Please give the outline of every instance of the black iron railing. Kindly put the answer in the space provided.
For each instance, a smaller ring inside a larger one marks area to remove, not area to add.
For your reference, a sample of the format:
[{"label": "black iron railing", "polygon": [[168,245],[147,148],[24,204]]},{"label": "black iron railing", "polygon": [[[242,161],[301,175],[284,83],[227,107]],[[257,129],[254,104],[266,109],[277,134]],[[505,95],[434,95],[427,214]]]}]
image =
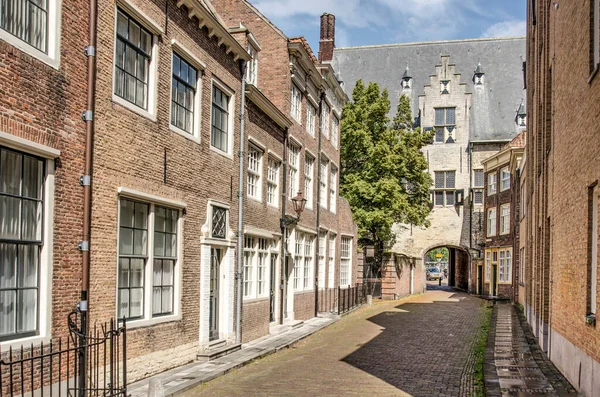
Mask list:
[{"label": "black iron railing", "polygon": [[[6,351],[0,351],[0,396],[68,396],[72,397],[93,396],[126,396],[126,327],[124,319],[121,326],[116,326],[114,320],[99,327],[94,326],[85,338],[79,333],[73,313],[69,317],[69,327],[70,333],[65,342],[62,338],[45,344],[22,346],[18,349],[10,348]],[[81,376],[85,376],[85,382],[81,382]],[[85,373],[81,374],[81,368],[85,368]],[[86,365],[79,365],[84,361]]]},{"label": "black iron railing", "polygon": [[345,313],[363,304],[366,300],[366,291],[364,285],[356,284],[355,286],[346,288],[340,288],[342,287],[321,289],[319,292],[319,312],[326,312],[340,314]]}]

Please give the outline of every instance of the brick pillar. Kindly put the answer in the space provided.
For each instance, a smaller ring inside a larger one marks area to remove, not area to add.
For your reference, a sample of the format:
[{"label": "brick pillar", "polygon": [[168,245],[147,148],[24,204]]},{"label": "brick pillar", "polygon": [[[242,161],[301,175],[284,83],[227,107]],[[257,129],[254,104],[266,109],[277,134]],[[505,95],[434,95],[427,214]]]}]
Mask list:
[{"label": "brick pillar", "polygon": [[335,47],[335,16],[332,14],[325,13],[321,16],[320,31],[320,37],[318,59],[322,62],[328,62],[332,60],[333,56],[333,51]]}]

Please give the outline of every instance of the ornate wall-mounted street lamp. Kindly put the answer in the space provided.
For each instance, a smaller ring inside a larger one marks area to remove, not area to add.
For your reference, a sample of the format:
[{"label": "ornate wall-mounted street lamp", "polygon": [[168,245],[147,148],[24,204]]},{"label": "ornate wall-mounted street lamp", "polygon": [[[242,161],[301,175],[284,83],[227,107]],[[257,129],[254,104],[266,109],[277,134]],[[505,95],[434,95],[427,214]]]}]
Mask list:
[{"label": "ornate wall-mounted street lamp", "polygon": [[302,213],[304,210],[307,200],[303,197],[301,192],[298,192],[296,196],[291,199],[293,205],[294,211],[298,216],[295,217],[288,215],[280,219],[280,223],[281,229],[284,229],[286,226],[294,224],[298,222]]}]

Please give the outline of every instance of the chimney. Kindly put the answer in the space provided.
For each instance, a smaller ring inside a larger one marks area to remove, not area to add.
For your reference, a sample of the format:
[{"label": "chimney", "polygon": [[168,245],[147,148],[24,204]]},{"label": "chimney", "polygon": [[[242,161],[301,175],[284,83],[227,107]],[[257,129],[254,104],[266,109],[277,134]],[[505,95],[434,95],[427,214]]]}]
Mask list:
[{"label": "chimney", "polygon": [[321,16],[320,33],[320,37],[318,58],[320,62],[330,62],[333,57],[333,51],[335,47],[335,16],[332,14],[325,13]]}]

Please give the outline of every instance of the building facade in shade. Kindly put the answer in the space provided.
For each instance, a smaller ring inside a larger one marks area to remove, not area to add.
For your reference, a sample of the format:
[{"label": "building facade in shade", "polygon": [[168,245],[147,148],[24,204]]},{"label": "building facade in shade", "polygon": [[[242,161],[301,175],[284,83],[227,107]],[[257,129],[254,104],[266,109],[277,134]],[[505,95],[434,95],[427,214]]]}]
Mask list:
[{"label": "building facade in shade", "polygon": [[342,48],[334,49],[333,64],[341,74],[346,92],[350,94],[357,80],[378,83],[381,89],[387,89],[392,106],[392,118],[400,95],[407,95],[411,102],[415,126],[435,131],[433,142],[423,149],[434,184],[431,193],[432,212],[429,218],[432,226],[425,228],[408,225],[395,225],[396,241],[391,250],[415,259],[422,264],[426,253],[433,248],[446,247],[450,248],[449,265],[449,284],[468,290],[471,259],[483,256],[482,238],[484,206],[483,160],[499,151],[525,127],[517,123],[515,116],[524,98],[522,65],[525,52],[525,39],[519,38],[483,39]]},{"label": "building facade in shade", "polygon": [[519,163],[523,154],[523,132],[516,137],[499,152],[483,160],[484,200],[484,237],[484,259],[483,264],[479,263],[472,271],[477,287],[476,294],[509,299],[514,299],[515,290],[518,284],[515,278],[517,270],[515,265],[518,261],[518,249],[517,236],[516,219],[518,219],[518,181],[514,172],[515,164]]},{"label": "building facade in shade", "polygon": [[598,104],[600,100],[600,3],[596,0],[552,3],[529,0],[527,14],[527,116],[528,120],[524,188],[526,231],[519,236],[524,241],[525,313],[542,348],[571,383],[584,396],[596,396],[600,387],[600,337],[597,318],[599,307],[598,237],[600,152]]}]

